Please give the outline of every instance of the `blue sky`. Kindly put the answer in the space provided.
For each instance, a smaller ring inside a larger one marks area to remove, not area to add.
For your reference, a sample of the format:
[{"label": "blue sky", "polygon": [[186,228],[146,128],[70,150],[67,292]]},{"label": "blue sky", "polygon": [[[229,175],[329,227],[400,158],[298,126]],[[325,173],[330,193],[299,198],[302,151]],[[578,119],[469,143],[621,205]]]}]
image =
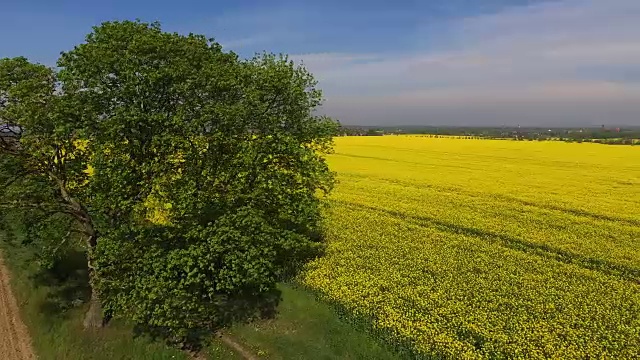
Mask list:
[{"label": "blue sky", "polygon": [[286,53],[309,68],[319,80],[326,98],[322,111],[348,124],[515,125],[540,125],[547,126],[617,124],[640,125],[640,0],[544,0],[336,1],[332,0],[318,1],[105,1],[92,3],[77,1],[0,1],[0,57],[24,55],[34,61],[54,65],[59,52],[81,42],[91,26],[107,20],[139,18],[146,21],[160,20],[167,31],[202,33],[216,38],[226,48],[247,57],[262,50]]}]

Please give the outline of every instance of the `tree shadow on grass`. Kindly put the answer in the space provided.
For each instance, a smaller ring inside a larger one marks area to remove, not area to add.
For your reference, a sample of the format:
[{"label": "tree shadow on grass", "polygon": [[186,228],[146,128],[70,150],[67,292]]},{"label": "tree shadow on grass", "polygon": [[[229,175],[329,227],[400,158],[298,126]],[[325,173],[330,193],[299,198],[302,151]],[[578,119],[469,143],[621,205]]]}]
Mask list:
[{"label": "tree shadow on grass", "polygon": [[[135,333],[139,336],[149,336],[155,339],[163,339],[173,345],[197,351],[214,333],[237,324],[272,319],[277,316],[282,297],[281,291],[275,286],[266,291],[249,282],[244,287],[234,288],[229,292],[220,291],[213,295],[204,285],[192,284],[191,287],[179,288],[175,291],[160,288],[153,290],[159,283],[154,279],[156,275],[142,272],[137,275],[145,277],[138,279],[139,283],[129,286],[133,288],[140,287],[140,283],[147,284],[143,291],[133,292],[142,299],[138,301],[139,309],[133,309],[136,319]],[[298,246],[283,247],[271,261],[277,269],[278,281],[292,281],[308,261],[323,255],[325,238],[321,229],[302,233],[307,243],[302,243],[303,237],[287,237],[285,244],[300,242]],[[171,241],[164,241],[163,229],[154,229],[158,233],[137,237],[145,243],[135,245],[142,248],[168,252],[166,256],[158,256],[154,265],[163,269],[169,267],[171,276],[185,276],[189,270],[188,266],[180,263],[157,263],[171,258],[171,253],[193,246],[188,241],[179,237],[171,237]],[[234,248],[232,243],[229,249],[220,250],[222,254],[212,260],[220,268],[214,268],[212,279],[218,280],[216,271],[224,270],[224,260],[231,261],[223,255],[224,250],[230,253],[236,252],[242,256],[243,248]],[[130,253],[120,255],[119,251],[114,251],[113,259],[107,258],[109,265],[115,268],[124,268],[136,259],[125,259]],[[172,312],[170,322],[177,325],[154,326],[153,324],[166,323],[166,309]],[[154,291],[163,296],[156,296],[147,304],[146,293]],[[193,297],[202,298],[202,301],[192,301]],[[200,272],[207,274],[207,268],[201,268]],[[180,307],[187,305],[184,312],[179,311]]]},{"label": "tree shadow on grass", "polygon": [[32,275],[31,279],[37,287],[45,287],[47,291],[45,298],[40,302],[40,309],[46,316],[53,317],[66,317],[68,314],[67,310],[79,306],[87,301],[90,297],[90,291],[86,258],[86,254],[82,251],[76,250],[68,250],[54,262],[50,268],[46,269],[42,268]]},{"label": "tree shadow on grass", "polygon": [[134,336],[139,337],[149,337],[154,340],[160,340],[164,341],[170,345],[178,346],[186,350],[197,352],[201,350],[210,339],[213,334],[223,329],[228,328],[235,324],[244,323],[249,323],[255,321],[273,319],[277,316],[278,311],[278,307],[282,299],[281,291],[275,287],[274,289],[259,296],[245,296],[239,295],[231,297],[221,295],[216,303],[216,313],[215,318],[207,325],[201,326],[192,330],[182,338],[176,338],[169,329],[161,327],[156,327],[144,324],[138,324],[134,326]]}]

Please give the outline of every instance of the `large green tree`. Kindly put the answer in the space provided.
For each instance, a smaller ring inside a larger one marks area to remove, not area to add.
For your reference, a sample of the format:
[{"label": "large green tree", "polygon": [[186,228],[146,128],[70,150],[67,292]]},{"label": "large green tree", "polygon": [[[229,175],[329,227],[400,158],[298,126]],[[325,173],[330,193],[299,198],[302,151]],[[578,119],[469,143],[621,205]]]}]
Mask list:
[{"label": "large green tree", "polygon": [[[285,57],[263,54],[247,61],[222,50],[219,44],[202,36],[162,32],[160,25],[128,21],[105,23],[93,29],[84,42],[62,55],[58,63],[59,73],[18,59],[22,67],[38,69],[52,78],[42,99],[20,92],[25,100],[11,100],[2,106],[9,109],[19,105],[38,112],[44,123],[63,124],[43,132],[45,140],[52,136],[64,146],[70,168],[61,169],[66,183],[40,167],[37,171],[56,189],[60,203],[83,216],[91,226],[92,233],[85,227],[94,295],[110,314],[126,317],[177,340],[223,324],[241,311],[251,315],[254,305],[274,293],[276,281],[295,272],[298,267],[321,250],[321,193],[329,191],[334,181],[323,156],[330,151],[338,122],[315,113],[322,97],[311,74]],[[0,117],[21,128],[19,150],[32,156],[41,153],[38,143],[31,149],[21,144],[36,131],[30,112]],[[19,84],[1,89],[27,86],[35,77],[25,75]]]}]

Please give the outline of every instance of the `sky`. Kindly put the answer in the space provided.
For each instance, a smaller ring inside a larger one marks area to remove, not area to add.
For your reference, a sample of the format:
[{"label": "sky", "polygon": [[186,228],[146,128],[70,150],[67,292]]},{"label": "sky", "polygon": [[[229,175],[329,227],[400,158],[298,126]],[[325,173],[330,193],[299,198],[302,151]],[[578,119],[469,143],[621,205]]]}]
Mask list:
[{"label": "sky", "polygon": [[0,0],[0,57],[25,56],[34,61],[54,66],[59,53],[81,42],[94,25],[110,20],[137,19],[161,22],[164,30],[185,33],[193,32],[213,37],[227,49],[246,57],[262,51],[287,54],[298,63],[303,64],[315,75],[326,99],[320,111],[350,125],[438,125],[477,126],[486,125],[561,126],[640,125],[640,0],[472,0],[354,1],[346,0],[300,1],[216,1],[192,0],[170,1],[58,1]]}]

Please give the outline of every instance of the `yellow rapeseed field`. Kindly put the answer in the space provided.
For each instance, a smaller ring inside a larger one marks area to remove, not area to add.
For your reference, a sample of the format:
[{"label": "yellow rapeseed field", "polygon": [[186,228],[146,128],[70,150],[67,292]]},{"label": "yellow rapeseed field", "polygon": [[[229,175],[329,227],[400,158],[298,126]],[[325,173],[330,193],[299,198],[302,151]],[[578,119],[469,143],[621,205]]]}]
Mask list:
[{"label": "yellow rapeseed field", "polygon": [[336,153],[328,159],[333,170],[338,172],[339,183],[332,195],[329,213],[327,255],[311,263],[299,280],[351,314],[353,319],[369,322],[379,335],[416,355],[461,359],[490,358],[640,358],[640,147],[554,142],[522,142],[503,140],[476,140],[411,136],[386,136],[382,137],[344,137],[336,139]]}]

